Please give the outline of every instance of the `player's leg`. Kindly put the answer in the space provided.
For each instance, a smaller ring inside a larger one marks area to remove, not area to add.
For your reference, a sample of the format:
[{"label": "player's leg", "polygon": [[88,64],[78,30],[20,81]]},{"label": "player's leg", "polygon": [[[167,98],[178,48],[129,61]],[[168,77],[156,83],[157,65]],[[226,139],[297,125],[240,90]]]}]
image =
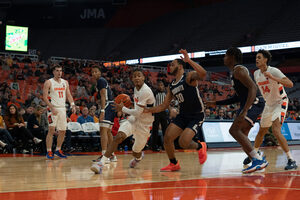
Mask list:
[{"label": "player's leg", "polygon": [[[102,125],[100,125],[100,132],[101,138],[100,136],[101,143],[102,155],[104,155],[107,149],[108,145],[108,133],[109,127],[106,127]],[[109,124],[106,125],[110,126]]]},{"label": "player's leg", "polygon": [[177,171],[181,168],[180,167],[179,163],[175,157],[175,151],[174,140],[182,133],[183,129],[178,126],[172,122],[173,123],[170,123],[165,133],[164,140],[164,147],[170,161],[169,165],[160,169],[162,171]]},{"label": "player's leg", "polygon": [[49,123],[48,132],[46,138],[46,142],[47,152],[46,157],[49,159],[54,159],[54,155],[52,151],[53,138],[54,132],[55,134],[55,129],[57,121],[57,115],[55,116],[51,114],[53,113],[49,112],[48,115],[48,125]]},{"label": "player's leg", "polygon": [[278,142],[283,150],[286,154],[288,159],[288,162],[285,168],[287,170],[292,169],[296,169],[297,167],[296,162],[293,158],[290,151],[286,138],[282,135],[281,131],[281,127],[282,125],[279,120],[279,118],[277,118],[274,122],[273,120],[272,131],[273,133],[276,138],[277,138]]},{"label": "player's leg", "polygon": [[150,126],[144,126],[138,125],[138,127],[134,126],[136,127],[134,132],[133,134],[135,141],[132,148],[133,156],[134,158],[130,161],[129,166],[131,168],[133,168],[143,159],[144,155],[142,151],[146,144],[150,135]]},{"label": "player's leg", "polygon": [[179,144],[182,148],[187,149],[197,149],[198,151],[199,163],[203,165],[207,158],[207,146],[205,142],[199,142],[201,141],[196,142],[192,140],[195,135],[200,131],[204,116],[199,118],[198,118],[190,121],[187,126],[182,133],[179,138]]},{"label": "player's leg", "polygon": [[61,148],[65,138],[65,136],[67,125],[66,110],[64,109],[59,109],[58,112],[57,130],[58,130],[57,142],[55,154],[61,158],[67,158],[67,156],[62,152]]}]

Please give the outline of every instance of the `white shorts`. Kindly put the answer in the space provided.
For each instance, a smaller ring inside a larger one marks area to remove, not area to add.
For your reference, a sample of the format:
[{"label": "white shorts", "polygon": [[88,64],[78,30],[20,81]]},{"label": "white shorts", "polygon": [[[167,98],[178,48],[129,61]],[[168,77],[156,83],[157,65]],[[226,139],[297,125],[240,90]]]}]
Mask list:
[{"label": "white shorts", "polygon": [[128,137],[132,135],[135,140],[132,150],[137,153],[141,152],[145,146],[150,136],[150,131],[152,127],[152,123],[151,125],[147,125],[143,124],[138,121],[136,121],[132,123],[127,120],[125,120],[125,121],[121,123],[118,132],[122,132],[126,134],[127,138]]},{"label": "white shorts", "polygon": [[281,124],[284,122],[285,117],[288,107],[288,100],[287,98],[283,100],[282,101],[282,102],[271,106],[265,105],[265,107],[263,111],[261,120],[260,125],[261,127],[266,128],[271,126],[274,120],[275,121],[278,117]]},{"label": "white shorts", "polygon": [[58,112],[57,115],[53,115],[52,112],[48,112],[48,120],[49,126],[56,127],[57,130],[60,131],[65,131],[67,128],[67,124],[66,109],[64,108],[55,108],[57,111]]}]

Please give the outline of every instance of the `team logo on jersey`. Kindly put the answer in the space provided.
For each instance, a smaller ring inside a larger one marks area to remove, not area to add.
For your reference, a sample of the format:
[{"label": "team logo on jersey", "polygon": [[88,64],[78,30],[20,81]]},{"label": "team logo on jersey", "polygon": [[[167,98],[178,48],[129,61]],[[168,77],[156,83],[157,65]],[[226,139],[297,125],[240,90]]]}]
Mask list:
[{"label": "team logo on jersey", "polygon": [[137,97],[135,98],[134,99],[134,100],[137,104],[139,102],[138,97]]}]

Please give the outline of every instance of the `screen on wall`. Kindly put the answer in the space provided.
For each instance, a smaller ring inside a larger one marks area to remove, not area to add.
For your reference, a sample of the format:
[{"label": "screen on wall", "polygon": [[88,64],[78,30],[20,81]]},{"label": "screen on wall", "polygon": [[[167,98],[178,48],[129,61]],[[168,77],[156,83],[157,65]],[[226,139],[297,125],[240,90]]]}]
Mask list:
[{"label": "screen on wall", "polygon": [[28,49],[28,27],[14,26],[8,25],[7,24],[6,29],[5,49],[5,50],[12,51],[19,51],[26,52]]}]

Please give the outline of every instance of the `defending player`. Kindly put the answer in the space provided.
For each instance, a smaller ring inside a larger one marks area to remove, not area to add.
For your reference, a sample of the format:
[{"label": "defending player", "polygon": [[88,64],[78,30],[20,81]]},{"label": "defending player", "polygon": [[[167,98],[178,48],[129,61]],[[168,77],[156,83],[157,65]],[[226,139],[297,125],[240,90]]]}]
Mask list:
[{"label": "defending player", "polygon": [[[191,60],[186,50],[182,49],[178,52],[183,54],[184,58],[173,60],[170,66],[170,72],[176,77],[174,79],[167,89],[167,93],[163,103],[155,107],[147,109],[148,112],[157,113],[167,109],[170,104],[172,99],[175,98],[179,103],[180,108],[179,113],[173,121],[169,124],[164,137],[164,147],[170,161],[169,165],[160,169],[162,171],[176,171],[180,170],[179,161],[175,157],[175,153],[174,140],[179,136],[179,145],[185,149],[198,149],[199,162],[202,164],[207,160],[207,147],[205,142],[194,142],[192,139],[199,130],[204,120],[204,106],[198,88],[198,80],[203,80],[206,76],[206,70],[202,66]],[[185,63],[189,63],[193,67],[195,71],[192,71],[186,74],[184,71]]]}]

